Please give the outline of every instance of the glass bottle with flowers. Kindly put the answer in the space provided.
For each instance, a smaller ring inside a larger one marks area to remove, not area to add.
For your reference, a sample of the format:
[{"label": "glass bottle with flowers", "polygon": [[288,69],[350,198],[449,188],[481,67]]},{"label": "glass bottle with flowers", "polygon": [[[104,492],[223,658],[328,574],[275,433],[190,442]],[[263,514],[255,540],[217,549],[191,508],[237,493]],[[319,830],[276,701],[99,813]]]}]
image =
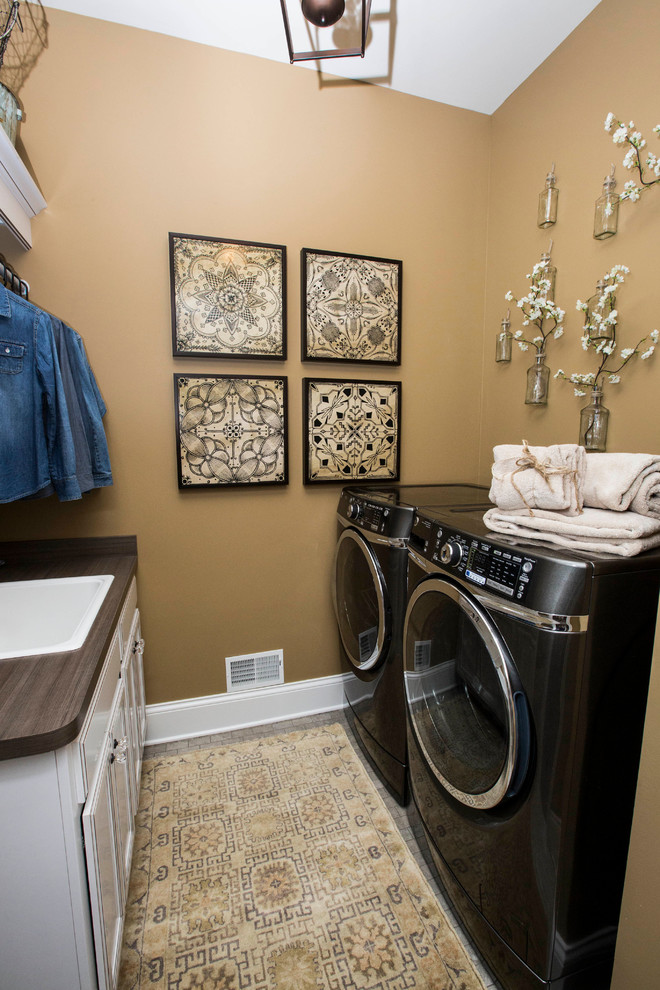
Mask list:
[{"label": "glass bottle with flowers", "polygon": [[[646,146],[646,140],[636,128],[632,120],[627,124],[617,119],[613,113],[608,113],[605,122],[605,130],[612,133],[612,139],[614,144],[628,147],[623,160],[623,166],[628,170],[637,172],[637,181],[629,180],[624,185],[624,189],[620,196],[620,200],[634,202],[639,200],[643,191],[660,182],[660,158],[651,152],[646,152],[646,157],[643,162],[643,150]],[[653,132],[660,137],[660,124],[653,126]]]},{"label": "glass bottle with flowers", "polygon": [[616,292],[630,270],[625,266],[616,264],[597,284],[601,294],[595,302],[594,297],[585,303],[578,299],[576,308],[586,314],[582,338],[582,346],[585,351],[593,351],[597,356],[597,367],[595,372],[567,374],[560,368],[553,377],[572,382],[576,397],[585,396],[590,388],[590,403],[581,410],[580,421],[579,444],[589,451],[600,452],[606,451],[609,411],[603,404],[603,383],[616,384],[621,381],[621,372],[637,353],[642,361],[648,359],[653,353],[660,337],[660,332],[656,329],[640,340],[634,348],[622,348],[617,354],[616,336],[618,320],[618,312],[616,308]]},{"label": "glass bottle with flowers", "polygon": [[536,361],[528,370],[525,403],[535,405],[547,405],[550,370],[545,363],[547,344],[550,337],[558,338],[563,335],[563,321],[565,313],[553,300],[553,278],[549,276],[549,254],[544,254],[542,259],[526,277],[531,283],[527,294],[518,300],[510,290],[504,295],[507,300],[515,303],[522,313],[522,325],[530,330],[517,330],[511,336],[522,351],[527,351],[530,346],[536,349]]}]

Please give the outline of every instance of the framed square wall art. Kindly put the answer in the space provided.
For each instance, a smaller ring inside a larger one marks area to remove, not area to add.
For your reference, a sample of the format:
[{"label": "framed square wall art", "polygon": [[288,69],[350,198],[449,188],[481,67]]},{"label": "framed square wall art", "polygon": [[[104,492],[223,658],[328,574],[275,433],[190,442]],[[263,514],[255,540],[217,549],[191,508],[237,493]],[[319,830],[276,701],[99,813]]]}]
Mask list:
[{"label": "framed square wall art", "polygon": [[401,363],[401,305],[402,261],[327,252],[303,248],[301,254],[302,312],[302,360],[308,360],[364,362],[397,365]]},{"label": "framed square wall art", "polygon": [[174,374],[178,481],[181,489],[243,486],[284,485],[288,483],[287,446],[287,379],[279,377],[242,377],[226,375]]},{"label": "framed square wall art", "polygon": [[396,481],[399,477],[400,453],[401,382],[359,381],[305,378],[303,384],[304,433],[304,484],[319,482],[382,481]]},{"label": "framed square wall art", "polygon": [[254,243],[203,236],[169,233],[172,329],[174,356],[286,359],[286,247],[279,245]]}]

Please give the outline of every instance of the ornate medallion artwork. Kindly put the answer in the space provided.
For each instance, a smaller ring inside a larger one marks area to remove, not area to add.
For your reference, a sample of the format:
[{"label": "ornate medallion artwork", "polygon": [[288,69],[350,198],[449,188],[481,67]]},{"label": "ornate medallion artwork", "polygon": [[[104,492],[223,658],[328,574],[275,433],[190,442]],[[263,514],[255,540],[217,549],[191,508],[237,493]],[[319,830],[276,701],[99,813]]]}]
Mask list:
[{"label": "ornate medallion artwork", "polygon": [[262,244],[169,233],[173,344],[173,356],[213,356],[254,357],[282,359],[286,357],[286,247],[278,245]]},{"label": "ornate medallion artwork", "polygon": [[404,990],[485,990],[482,982],[339,724],[270,738],[145,760],[125,921],[118,990]]},{"label": "ornate medallion artwork", "polygon": [[264,377],[254,378],[217,375],[175,375],[174,381],[177,435],[177,463],[180,488],[267,484],[287,484],[286,424],[287,383],[285,378]]},{"label": "ornate medallion artwork", "polygon": [[395,364],[400,364],[401,308],[401,286],[402,262],[302,249],[303,295],[302,311],[305,319],[303,330],[303,359],[334,360]]},{"label": "ornate medallion artwork", "polygon": [[358,382],[317,379],[303,379],[305,434],[303,439],[305,455],[304,476],[305,484],[311,482],[385,479],[392,482],[399,478],[401,382]]}]

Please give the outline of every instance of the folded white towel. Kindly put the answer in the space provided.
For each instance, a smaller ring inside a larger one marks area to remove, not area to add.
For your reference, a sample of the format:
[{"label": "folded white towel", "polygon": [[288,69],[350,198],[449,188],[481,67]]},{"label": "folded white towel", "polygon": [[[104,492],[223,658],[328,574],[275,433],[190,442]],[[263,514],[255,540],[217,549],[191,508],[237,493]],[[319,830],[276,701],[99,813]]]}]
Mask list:
[{"label": "folded white towel", "polygon": [[583,550],[589,552],[608,553],[629,557],[660,545],[660,520],[629,511],[619,512],[603,509],[586,507],[580,516],[568,516],[564,513],[536,510],[532,518],[525,512],[509,512],[494,508],[487,511],[484,516],[484,522],[489,529],[516,537],[539,540],[573,550]]},{"label": "folded white towel", "polygon": [[587,466],[584,487],[584,504],[593,507],[620,511],[631,510],[635,512],[660,518],[660,456],[648,454],[626,453],[588,453],[586,457]]},{"label": "folded white towel", "polygon": [[530,516],[537,509],[552,511],[563,511],[571,515],[580,514],[583,504],[583,485],[586,472],[586,454],[584,448],[575,444],[563,444],[547,446],[528,446],[525,440],[522,445],[498,445],[493,448],[492,478],[489,497],[502,510],[526,510]]}]

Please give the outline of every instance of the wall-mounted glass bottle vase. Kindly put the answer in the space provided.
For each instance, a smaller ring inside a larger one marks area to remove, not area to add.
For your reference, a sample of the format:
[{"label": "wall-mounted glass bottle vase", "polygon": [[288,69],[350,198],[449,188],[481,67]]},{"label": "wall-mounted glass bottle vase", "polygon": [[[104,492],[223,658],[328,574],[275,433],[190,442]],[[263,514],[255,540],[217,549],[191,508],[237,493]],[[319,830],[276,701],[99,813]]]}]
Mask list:
[{"label": "wall-mounted glass bottle vase", "polygon": [[550,369],[545,363],[545,352],[541,350],[536,353],[535,364],[528,369],[527,376],[525,403],[528,404],[543,405],[547,404]]},{"label": "wall-mounted glass bottle vase", "polygon": [[551,240],[548,252],[544,252],[541,257],[541,262],[543,266],[543,271],[541,277],[549,281],[550,285],[546,298],[554,302],[555,298],[557,269],[552,263],[551,256],[553,241]]},{"label": "wall-mounted glass bottle vase", "polygon": [[580,426],[578,443],[588,451],[595,452],[604,452],[606,448],[609,416],[609,410],[602,403],[603,390],[595,387],[591,390],[591,399],[588,405],[583,408],[580,413]]},{"label": "wall-mounted glass bottle vase", "polygon": [[598,198],[595,204],[594,225],[593,237],[600,240],[610,237],[617,233],[619,207],[620,199],[618,194],[614,192],[616,185],[616,180],[614,176],[615,167],[612,163],[610,175],[604,179],[602,195]]},{"label": "wall-mounted glass bottle vase", "polygon": [[513,338],[510,332],[510,310],[507,310],[507,315],[503,319],[501,323],[501,330],[498,334],[496,340],[496,352],[495,361],[501,363],[510,362],[512,357],[512,342]]},{"label": "wall-mounted glass bottle vase", "polygon": [[551,226],[556,223],[557,217],[558,195],[559,191],[556,185],[555,166],[553,162],[550,172],[547,174],[545,187],[539,195],[538,203],[537,224],[540,228],[546,228]]}]

